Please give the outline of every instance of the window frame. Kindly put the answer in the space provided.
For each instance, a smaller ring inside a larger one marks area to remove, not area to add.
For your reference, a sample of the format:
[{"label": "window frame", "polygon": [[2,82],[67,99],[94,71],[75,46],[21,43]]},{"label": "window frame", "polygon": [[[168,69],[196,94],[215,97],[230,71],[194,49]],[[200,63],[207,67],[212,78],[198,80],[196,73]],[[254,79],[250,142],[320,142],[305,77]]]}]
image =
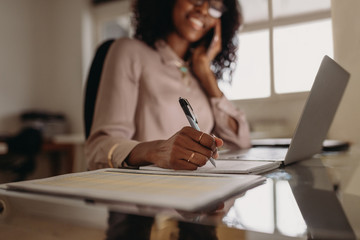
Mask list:
[{"label": "window frame", "polygon": [[312,22],[320,20],[331,19],[331,8],[327,10],[316,11],[309,13],[304,13],[296,15],[283,17],[274,18],[273,13],[273,0],[267,0],[268,14],[267,20],[259,21],[251,23],[244,23],[241,30],[238,34],[253,32],[261,30],[269,30],[269,51],[270,85],[270,96],[261,98],[241,99],[237,99],[231,100],[237,103],[243,102],[262,101],[264,100],[269,101],[282,101],[296,99],[305,99],[309,91],[296,92],[288,93],[276,93],[275,88],[274,58],[274,28],[284,26],[289,26],[297,24],[302,23]]},{"label": "window frame", "polygon": [[264,20],[250,23],[245,23],[242,28],[239,34],[261,30],[269,30],[270,86],[270,97],[243,99],[235,99],[231,100],[235,106],[245,113],[250,125],[252,138],[286,137],[291,137],[297,125],[308,95],[309,95],[309,91],[302,92],[280,93],[275,93],[274,54],[274,42],[273,44],[274,29],[278,27],[327,19],[332,20],[331,9],[326,10],[291,16],[281,17],[273,19],[272,0],[268,0],[268,20]]}]

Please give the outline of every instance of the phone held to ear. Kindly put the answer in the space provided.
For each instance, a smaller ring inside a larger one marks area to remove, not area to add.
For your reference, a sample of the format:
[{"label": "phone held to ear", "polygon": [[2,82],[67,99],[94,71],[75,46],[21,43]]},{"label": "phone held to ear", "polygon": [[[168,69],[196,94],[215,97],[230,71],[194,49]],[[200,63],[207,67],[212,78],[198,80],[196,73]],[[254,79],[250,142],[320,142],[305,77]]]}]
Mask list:
[{"label": "phone held to ear", "polygon": [[204,37],[204,41],[203,39],[206,49],[208,49],[213,41],[213,40],[215,36],[215,30],[213,27],[212,30],[211,28],[205,36]]},{"label": "phone held to ear", "polygon": [[212,42],[215,35],[215,29],[213,28],[209,30],[205,35],[205,36],[200,39],[200,40],[193,44],[193,48],[197,48],[197,47],[202,45],[206,47],[207,50],[210,46]]}]

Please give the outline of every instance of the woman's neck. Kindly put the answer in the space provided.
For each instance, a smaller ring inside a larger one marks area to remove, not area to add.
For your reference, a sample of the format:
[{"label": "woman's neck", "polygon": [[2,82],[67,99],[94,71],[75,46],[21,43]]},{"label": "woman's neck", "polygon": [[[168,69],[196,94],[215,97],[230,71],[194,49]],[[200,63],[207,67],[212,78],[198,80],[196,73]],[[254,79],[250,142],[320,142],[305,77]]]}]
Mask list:
[{"label": "woman's neck", "polygon": [[182,38],[181,38],[176,34],[169,34],[165,40],[167,43],[180,58],[186,60],[184,59],[187,55],[187,51],[188,53],[190,43],[186,40]]}]

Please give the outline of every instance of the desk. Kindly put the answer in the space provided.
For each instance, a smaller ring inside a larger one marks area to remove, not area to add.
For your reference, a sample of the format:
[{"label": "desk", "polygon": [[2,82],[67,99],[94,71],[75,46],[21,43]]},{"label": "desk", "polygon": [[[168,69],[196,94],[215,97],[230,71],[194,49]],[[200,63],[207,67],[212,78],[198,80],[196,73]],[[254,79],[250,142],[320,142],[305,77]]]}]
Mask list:
[{"label": "desk", "polygon": [[[76,160],[78,148],[82,151],[82,146],[85,141],[83,134],[66,134],[64,135],[57,135],[48,140],[44,142],[42,146],[41,153],[47,155],[51,161],[51,175],[53,176],[61,174],[61,170],[62,160],[66,161],[65,162],[65,168],[63,169],[63,173],[70,173],[79,171],[79,164],[77,158]],[[81,166],[81,168],[87,169]]]},{"label": "desk", "polygon": [[59,175],[59,169],[61,169],[61,160],[64,154],[64,158],[66,161],[66,165],[65,172],[68,173],[74,172],[75,149],[75,145],[71,143],[58,143],[50,141],[46,141],[48,142],[44,142],[42,146],[41,153],[48,155],[51,161],[51,174],[52,176]]},{"label": "desk", "polygon": [[[82,170],[86,170],[86,164],[83,160],[83,146],[85,141],[82,134],[69,134],[67,135],[57,135],[49,139],[44,139],[39,150],[33,158],[33,159],[37,161],[33,161],[32,166],[35,166],[39,168],[28,168],[28,170],[24,170],[24,177],[37,178],[47,176],[53,176],[65,173],[77,172]],[[23,153],[12,152],[8,152],[8,146],[6,142],[0,142],[0,157],[7,160],[7,164],[11,170],[7,172],[3,169],[0,170],[4,170],[0,174],[9,175],[9,177],[5,178],[5,181],[14,181],[15,179],[12,175],[12,171],[18,173],[17,169],[21,166],[20,162],[21,159],[25,159],[23,163],[29,156]],[[43,166],[49,166],[49,168],[44,168]],[[11,158],[18,158],[14,160]],[[45,165],[43,163],[46,161]]]},{"label": "desk", "polygon": [[188,213],[180,212],[170,209],[158,209],[127,204],[97,204],[77,199],[9,191],[0,186],[0,227],[1,237],[7,239],[24,238],[31,239],[104,239],[107,235],[107,239],[360,239],[360,190],[358,186],[360,182],[360,146],[353,146],[349,152],[310,159],[264,174],[268,179],[267,183],[248,191],[225,202],[225,209],[212,213]]}]

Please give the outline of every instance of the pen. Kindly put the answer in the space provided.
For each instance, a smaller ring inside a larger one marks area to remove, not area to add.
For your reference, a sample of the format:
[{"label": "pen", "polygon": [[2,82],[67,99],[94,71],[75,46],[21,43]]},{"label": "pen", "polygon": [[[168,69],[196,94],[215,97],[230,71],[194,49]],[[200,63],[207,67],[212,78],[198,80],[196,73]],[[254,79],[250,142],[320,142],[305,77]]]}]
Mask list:
[{"label": "pen", "polygon": [[[200,128],[199,128],[197,119],[190,104],[187,99],[179,97],[179,102],[189,122],[191,126],[192,127],[197,130],[200,131]],[[216,165],[215,161],[211,156],[210,159],[209,159],[213,166],[216,167]]]}]

